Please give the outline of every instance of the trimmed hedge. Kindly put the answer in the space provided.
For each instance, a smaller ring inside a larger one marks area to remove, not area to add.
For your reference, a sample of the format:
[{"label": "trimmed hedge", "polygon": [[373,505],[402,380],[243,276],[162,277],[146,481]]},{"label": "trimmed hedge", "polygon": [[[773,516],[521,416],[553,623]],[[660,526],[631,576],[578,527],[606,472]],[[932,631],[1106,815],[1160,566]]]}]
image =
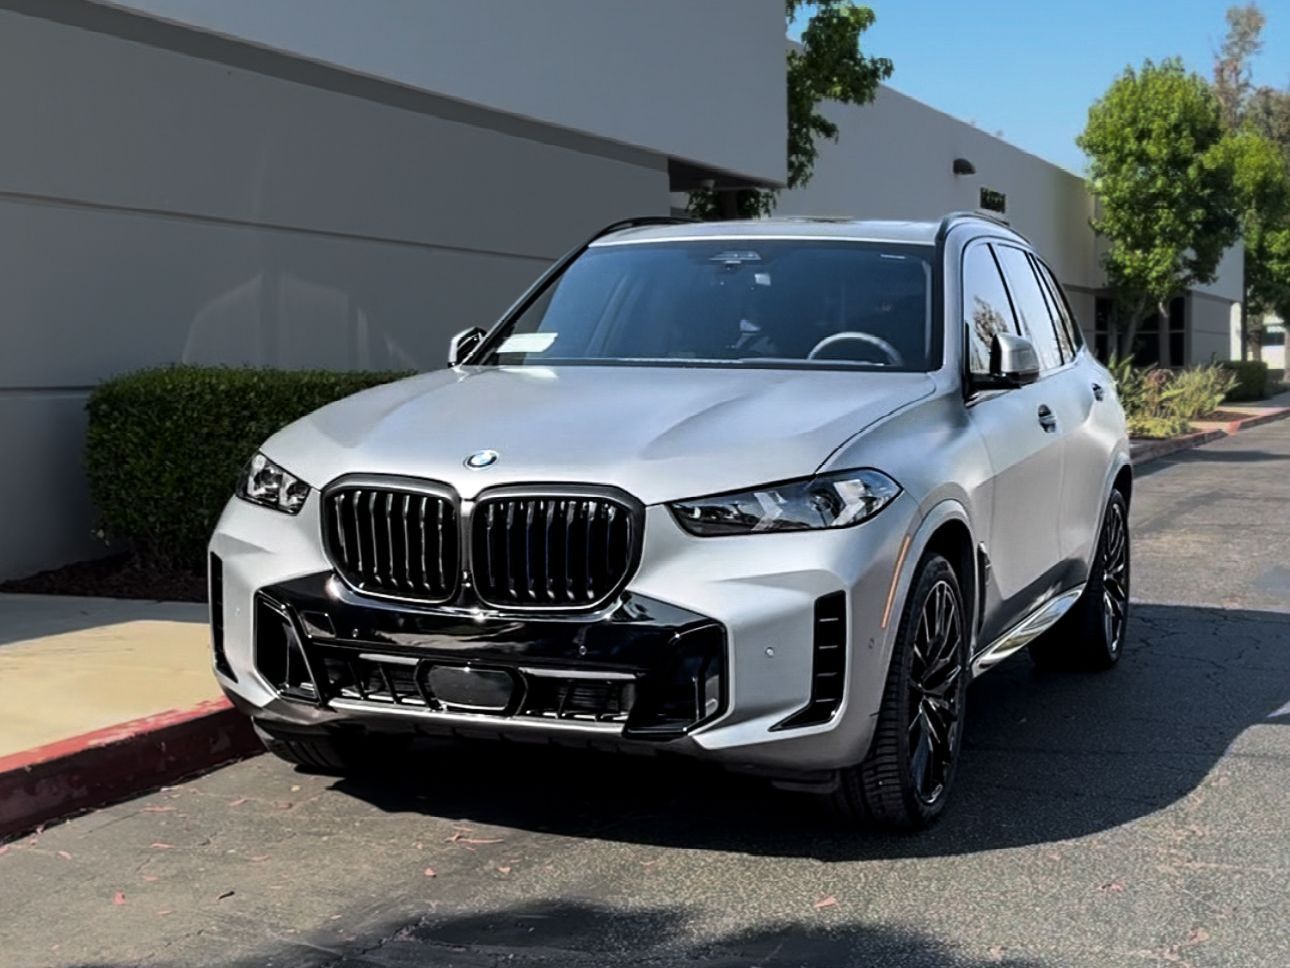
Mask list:
[{"label": "trimmed hedge", "polygon": [[1245,361],[1227,361],[1220,364],[1225,368],[1231,370],[1236,377],[1237,383],[1227,395],[1229,401],[1247,401],[1264,399],[1267,395],[1268,385],[1268,365],[1261,361],[1247,360]]},{"label": "trimmed hedge", "polygon": [[402,378],[407,373],[300,371],[189,366],[183,365],[141,371],[103,382],[88,400],[87,468],[91,495],[99,511],[105,539],[128,542],[143,561],[159,567],[203,570],[205,546],[224,505],[232,494],[240,471],[264,440],[289,423],[326,404],[367,388]]}]

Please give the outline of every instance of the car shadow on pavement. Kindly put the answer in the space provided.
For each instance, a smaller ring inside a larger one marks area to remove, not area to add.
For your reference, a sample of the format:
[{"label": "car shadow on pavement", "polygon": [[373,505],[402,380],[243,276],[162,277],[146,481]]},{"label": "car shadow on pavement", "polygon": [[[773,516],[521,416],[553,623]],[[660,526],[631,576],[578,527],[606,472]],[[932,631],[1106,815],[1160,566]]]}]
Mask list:
[{"label": "car shadow on pavement", "polygon": [[[1002,945],[967,954],[915,930],[870,925],[848,918],[841,906],[814,911],[816,924],[779,923],[695,941],[692,922],[683,908],[612,908],[585,901],[555,901],[517,904],[468,914],[427,913],[407,919],[388,921],[347,937],[341,945],[330,939],[325,946],[282,939],[246,958],[228,962],[224,968],[263,968],[267,965],[289,965],[293,968],[448,965],[476,968],[495,965],[573,968],[602,968],[638,965],[653,968],[675,965],[687,968],[736,968],[814,965],[844,968],[882,964],[916,968],[1040,968],[1041,962],[1011,957]],[[74,968],[125,968],[96,962]]]},{"label": "car shadow on pavement", "polygon": [[877,858],[945,856],[1064,840],[1105,831],[1173,804],[1203,785],[1228,747],[1252,725],[1290,725],[1290,614],[1213,608],[1134,604],[1127,652],[1115,671],[1097,674],[1040,672],[1021,654],[980,679],[970,690],[965,745],[952,804],[938,825],[915,836],[856,830],[830,818],[811,797],[774,791],[765,783],[687,761],[488,743],[430,743],[416,749],[403,776],[338,780],[333,788],[390,812],[411,812],[528,830],[652,845],[843,861]]}]

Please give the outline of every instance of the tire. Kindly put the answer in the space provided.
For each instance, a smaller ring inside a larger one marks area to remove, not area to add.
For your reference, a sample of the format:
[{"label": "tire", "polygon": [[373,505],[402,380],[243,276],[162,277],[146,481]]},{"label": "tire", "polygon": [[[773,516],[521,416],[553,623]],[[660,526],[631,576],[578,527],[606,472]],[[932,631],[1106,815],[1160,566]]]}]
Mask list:
[{"label": "tire", "polygon": [[831,797],[834,810],[846,819],[892,829],[910,831],[925,828],[937,820],[945,807],[956,771],[961,747],[968,677],[969,622],[956,573],[947,560],[938,554],[927,554],[920,563],[902,617],[889,668],[874,736],[867,757],[859,764],[841,771],[838,787]]},{"label": "tire", "polygon": [[1127,503],[1120,491],[1113,491],[1106,505],[1096,551],[1084,592],[1076,603],[1051,630],[1030,646],[1031,656],[1040,668],[1050,669],[1108,670],[1117,664],[1124,648],[1130,608],[1131,550]]},{"label": "tire", "polygon": [[401,747],[406,738],[397,736],[385,737],[389,742],[381,745],[361,734],[344,734],[319,730],[307,732],[287,731],[255,721],[253,727],[267,752],[308,772],[332,775],[346,775],[369,771],[388,758],[391,752],[390,746]]}]

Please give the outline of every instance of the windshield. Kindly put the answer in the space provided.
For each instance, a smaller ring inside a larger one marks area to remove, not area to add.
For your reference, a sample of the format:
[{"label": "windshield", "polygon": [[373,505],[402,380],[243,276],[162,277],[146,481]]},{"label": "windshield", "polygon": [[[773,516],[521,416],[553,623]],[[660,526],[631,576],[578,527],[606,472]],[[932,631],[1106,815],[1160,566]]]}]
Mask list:
[{"label": "windshield", "polygon": [[599,244],[588,249],[523,312],[492,337],[482,362],[489,365],[647,364],[652,365],[817,366],[910,372],[933,370],[931,247],[852,242],[742,238],[738,239]]}]

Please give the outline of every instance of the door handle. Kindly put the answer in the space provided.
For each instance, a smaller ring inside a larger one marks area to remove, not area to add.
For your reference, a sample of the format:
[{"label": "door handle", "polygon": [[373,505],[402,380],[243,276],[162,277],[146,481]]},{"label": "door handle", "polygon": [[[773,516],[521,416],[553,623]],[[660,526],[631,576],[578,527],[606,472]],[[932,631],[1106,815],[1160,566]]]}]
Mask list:
[{"label": "door handle", "polygon": [[1038,412],[1039,423],[1044,432],[1049,433],[1055,433],[1058,428],[1057,420],[1050,408],[1046,405],[1040,405]]},{"label": "door handle", "polygon": [[1092,385],[1093,394],[1096,401],[1102,401],[1105,396],[1105,390],[1101,385],[1095,382]]}]

